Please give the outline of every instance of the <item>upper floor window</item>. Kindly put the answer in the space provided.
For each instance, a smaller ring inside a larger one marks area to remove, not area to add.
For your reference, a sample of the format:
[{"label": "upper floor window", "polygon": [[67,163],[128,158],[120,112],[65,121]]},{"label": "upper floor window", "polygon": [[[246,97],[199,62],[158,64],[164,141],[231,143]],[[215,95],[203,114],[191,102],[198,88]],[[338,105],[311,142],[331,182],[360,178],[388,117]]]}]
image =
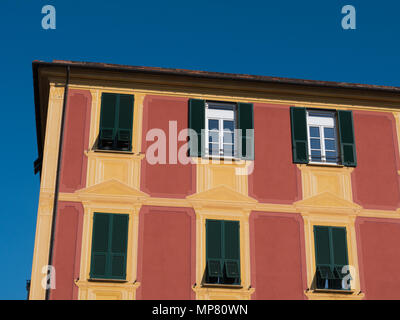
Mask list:
[{"label": "upper floor window", "polygon": [[317,163],[332,163],[336,164],[340,162],[338,155],[337,131],[336,120],[336,113],[334,112],[313,110],[307,110],[308,143],[309,161]]},{"label": "upper floor window", "polygon": [[107,93],[103,93],[101,100],[101,108],[99,133],[97,149],[109,150],[130,151],[132,150],[132,131],[133,119],[134,97],[133,95],[125,94]]},{"label": "upper floor window", "polygon": [[216,102],[197,99],[189,99],[188,110],[188,128],[190,129],[189,150],[190,157],[206,157],[213,156],[223,158],[239,158],[249,160],[254,160],[254,131],[253,104],[249,103],[240,103]]},{"label": "upper floor window", "polygon": [[206,133],[206,140],[209,144],[206,144],[205,153],[210,156],[232,157],[236,157],[235,129],[237,128],[236,123],[236,105],[230,104],[207,102],[206,105],[205,127]]},{"label": "upper floor window", "polygon": [[290,107],[293,160],[294,163],[339,164],[354,167],[357,165],[356,154],[356,149],[352,111],[346,110],[329,111],[314,109],[308,109],[300,107]]}]

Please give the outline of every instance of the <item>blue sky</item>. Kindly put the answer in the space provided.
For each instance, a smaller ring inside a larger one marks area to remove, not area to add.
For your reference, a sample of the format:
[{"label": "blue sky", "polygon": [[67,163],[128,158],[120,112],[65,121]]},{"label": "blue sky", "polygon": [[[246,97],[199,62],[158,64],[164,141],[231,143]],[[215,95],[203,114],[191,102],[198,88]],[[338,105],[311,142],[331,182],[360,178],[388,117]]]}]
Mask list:
[{"label": "blue sky", "polygon": [[[400,86],[399,2],[385,0],[309,1],[246,1],[192,0],[188,1],[80,0],[2,0],[0,6],[2,16],[0,20],[1,44],[1,71],[0,88],[2,111],[0,133],[5,144],[0,160],[2,169],[0,190],[3,198],[2,221],[0,225],[0,271],[2,275],[0,299],[26,299],[25,280],[30,279],[34,242],[39,189],[39,177],[33,175],[33,162],[37,157],[31,61],[36,60],[50,61],[54,59],[115,63],[120,64],[164,67],[309,79]],[[341,26],[341,8],[349,3],[357,9],[357,30],[343,30]],[[50,4],[56,8],[56,30],[45,30],[41,28],[42,6]]]}]

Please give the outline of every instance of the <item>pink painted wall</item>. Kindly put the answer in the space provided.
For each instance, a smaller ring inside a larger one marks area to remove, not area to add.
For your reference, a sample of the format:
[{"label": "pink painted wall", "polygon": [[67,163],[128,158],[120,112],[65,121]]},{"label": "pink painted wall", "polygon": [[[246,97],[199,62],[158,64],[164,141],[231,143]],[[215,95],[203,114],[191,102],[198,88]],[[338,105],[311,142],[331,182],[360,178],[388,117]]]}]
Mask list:
[{"label": "pink painted wall", "polygon": [[64,202],[60,201],[58,205],[58,210],[55,234],[53,257],[53,264],[56,274],[56,288],[50,291],[50,299],[55,300],[76,300],[78,297],[78,288],[73,281],[79,278],[82,235],[83,215],[83,207],[81,203],[73,202]]},{"label": "pink painted wall", "polygon": [[304,232],[303,221],[300,215],[294,214],[263,212],[252,211],[250,217],[250,243],[251,265],[251,278],[252,286],[256,290],[251,299],[266,300],[283,299],[287,300],[298,299],[306,299],[304,292],[307,289]]},{"label": "pink painted wall", "polygon": [[[170,164],[169,157],[169,121],[177,121],[177,134],[183,129],[187,129],[188,125],[188,98],[182,98],[147,95],[144,100],[142,144],[142,153],[146,153],[148,147],[154,143],[154,141],[146,141],[146,135],[149,130],[154,129],[160,129],[165,132],[167,144],[166,153],[166,164],[149,164],[146,158],[142,160],[141,173],[141,190],[155,197],[183,198],[195,192],[196,184],[196,174],[195,165],[191,164],[181,164],[178,160],[176,164]],[[185,142],[186,141],[180,141],[176,146],[178,151]],[[177,141],[177,137],[173,140]]]},{"label": "pink painted wall", "polygon": [[396,219],[382,219],[358,217],[356,221],[357,242],[361,289],[365,294],[365,299],[382,299],[386,300],[391,299],[400,299],[400,247],[399,243],[400,237],[400,221]]},{"label": "pink painted wall", "polygon": [[301,199],[302,195],[300,170],[292,163],[290,110],[288,106],[255,103],[254,108],[255,151],[254,172],[249,177],[249,195],[262,202],[290,204]]},{"label": "pink painted wall", "polygon": [[400,168],[400,165],[395,120],[392,114],[376,112],[353,111],[354,125],[358,163],[352,174],[353,197],[355,202],[369,209],[381,209],[392,210],[400,207],[400,201],[399,176],[397,172]]},{"label": "pink painted wall", "polygon": [[86,185],[87,158],[84,154],[84,151],[89,149],[88,143],[89,139],[91,104],[91,95],[89,90],[83,90],[69,89],[64,131],[63,151],[60,178],[60,184],[59,188],[60,192],[73,192],[78,189],[84,188]]},{"label": "pink painted wall", "polygon": [[190,208],[159,207],[151,206],[143,206],[140,212],[139,231],[138,260],[138,280],[141,284],[137,291],[137,299],[162,299],[169,300],[194,299],[195,295],[192,287],[195,282],[195,268],[196,264],[195,257],[196,252],[195,229],[195,212]]}]

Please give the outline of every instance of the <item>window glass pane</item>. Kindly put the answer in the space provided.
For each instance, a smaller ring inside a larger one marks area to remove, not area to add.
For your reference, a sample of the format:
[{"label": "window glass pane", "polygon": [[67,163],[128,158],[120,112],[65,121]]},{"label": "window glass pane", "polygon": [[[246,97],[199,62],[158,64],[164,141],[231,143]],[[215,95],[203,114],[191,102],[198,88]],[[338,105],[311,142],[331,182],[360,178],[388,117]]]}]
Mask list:
[{"label": "window glass pane", "polygon": [[329,162],[337,162],[337,157],[336,152],[326,151],[326,161]]},{"label": "window glass pane", "polygon": [[211,130],[216,129],[214,130],[219,130],[219,121],[214,119],[209,119],[208,124],[208,129]]},{"label": "window glass pane", "polygon": [[219,132],[217,131],[209,131],[209,142],[219,143]]},{"label": "window glass pane", "polygon": [[321,151],[319,150],[311,150],[311,160],[314,161],[321,161]]},{"label": "window glass pane", "polygon": [[224,120],[223,122],[224,130],[227,130],[234,131],[234,121]]},{"label": "window glass pane", "polygon": [[224,156],[233,156],[233,145],[231,144],[224,144]]},{"label": "window glass pane", "polygon": [[330,150],[334,151],[336,150],[335,141],[336,140],[326,139],[325,140],[325,148],[326,150]]},{"label": "window glass pane", "polygon": [[310,130],[310,137],[318,137],[320,136],[319,131],[319,127],[311,127],[309,128]]},{"label": "window glass pane", "polygon": [[324,134],[325,138],[334,138],[334,128],[324,128]]},{"label": "window glass pane", "polygon": [[209,143],[209,154],[212,155],[219,155],[219,145],[214,143]]},{"label": "window glass pane", "polygon": [[311,144],[311,149],[321,149],[320,144],[320,140],[318,139],[310,139],[311,143],[310,146]]},{"label": "window glass pane", "polygon": [[227,143],[233,143],[233,132],[228,131],[227,133],[225,130],[223,138],[224,141],[222,142]]}]

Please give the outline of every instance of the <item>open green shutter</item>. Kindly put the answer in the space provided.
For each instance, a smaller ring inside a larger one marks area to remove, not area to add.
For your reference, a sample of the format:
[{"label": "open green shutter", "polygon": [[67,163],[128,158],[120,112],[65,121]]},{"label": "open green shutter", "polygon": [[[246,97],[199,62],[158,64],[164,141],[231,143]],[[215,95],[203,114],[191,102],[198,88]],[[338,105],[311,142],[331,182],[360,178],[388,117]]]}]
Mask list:
[{"label": "open green shutter", "polygon": [[205,141],[202,141],[202,129],[204,133],[205,125],[205,101],[197,99],[189,99],[188,122],[188,128],[196,132],[197,139],[197,143],[195,143],[195,137],[190,136],[189,145],[189,155],[192,157],[201,157],[204,153],[204,145],[203,145]]},{"label": "open green shutter", "polygon": [[254,121],[253,108],[253,104],[249,103],[238,103],[238,121],[239,129],[241,129],[241,148],[239,148],[240,152],[240,156],[244,159],[250,160],[254,160]]},{"label": "open green shutter", "polygon": [[110,256],[110,275],[112,278],[125,279],[126,275],[126,269],[128,233],[128,229],[129,215],[125,214],[113,214],[112,225],[111,249]]},{"label": "open green shutter", "polygon": [[206,254],[207,272],[209,277],[222,277],[223,263],[223,253],[222,230],[222,221],[216,220],[206,220]]},{"label": "open green shutter", "polygon": [[224,221],[224,251],[225,265],[226,275],[228,278],[237,279],[240,281],[240,239],[239,228],[240,226],[238,221]]},{"label": "open green shutter", "polygon": [[356,152],[355,140],[354,135],[354,131],[353,118],[352,111],[344,110],[338,110],[338,122],[340,142],[341,150],[341,154],[342,164],[346,166],[350,166],[354,167],[357,165]]},{"label": "open green shutter", "polygon": [[102,148],[109,148],[111,149],[114,142],[117,130],[116,126],[117,124],[116,114],[117,106],[117,94],[111,93],[102,93],[101,104],[100,126],[99,131],[99,146]]},{"label": "open green shutter", "polygon": [[93,220],[92,250],[91,255],[91,265],[90,278],[107,278],[107,264],[109,248],[110,222],[111,215],[107,214],[99,213],[95,213]]},{"label": "open green shutter", "polygon": [[120,94],[119,96],[118,125],[117,140],[118,148],[122,150],[131,151],[132,147],[132,133],[133,119],[134,99],[134,95]]},{"label": "open green shutter", "polygon": [[308,141],[306,115],[306,109],[299,107],[290,107],[291,121],[292,146],[293,162],[295,163],[308,163]]}]

